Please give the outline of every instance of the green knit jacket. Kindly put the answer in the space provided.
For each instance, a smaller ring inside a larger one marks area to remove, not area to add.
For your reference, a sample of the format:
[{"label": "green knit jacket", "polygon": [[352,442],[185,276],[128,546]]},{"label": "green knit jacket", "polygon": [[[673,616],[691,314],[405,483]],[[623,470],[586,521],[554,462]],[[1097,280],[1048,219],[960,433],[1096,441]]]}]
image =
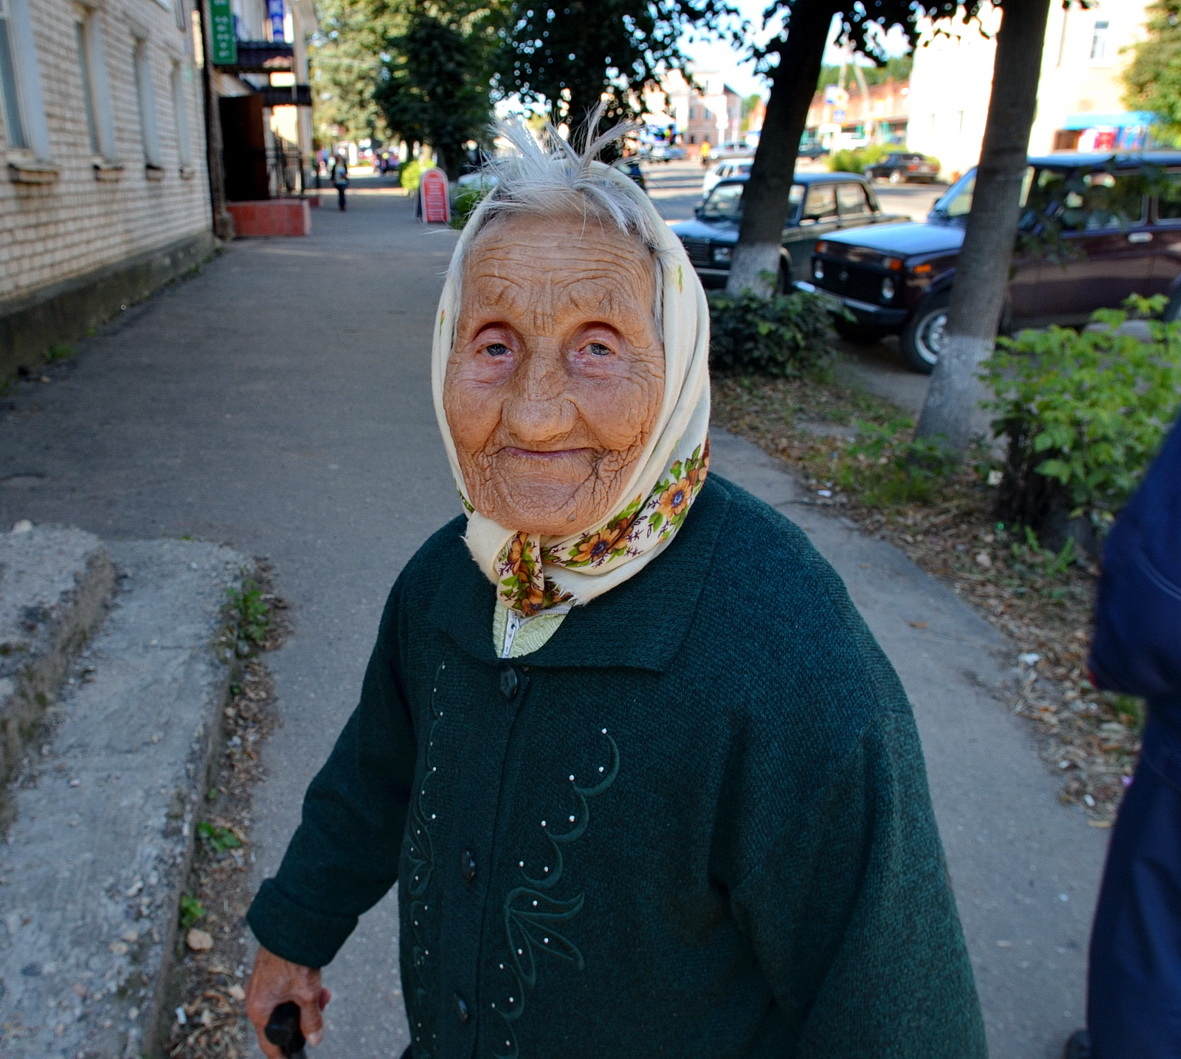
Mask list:
[{"label": "green knit jacket", "polygon": [[331,961],[362,915],[398,881],[402,977],[415,1059],[640,1059],[644,1057],[970,1059],[986,1055],[979,1005],[926,787],[921,749],[905,692],[834,573],[792,523],[731,483],[711,475],[679,533],[662,555],[625,584],[571,612],[551,641],[527,657],[497,659],[490,632],[495,593],[462,542],[462,518],[441,529],[409,562],[391,592],[357,708],[306,796],[302,820],[275,878],[265,881],[248,914],[260,943],[288,960],[317,968]]}]

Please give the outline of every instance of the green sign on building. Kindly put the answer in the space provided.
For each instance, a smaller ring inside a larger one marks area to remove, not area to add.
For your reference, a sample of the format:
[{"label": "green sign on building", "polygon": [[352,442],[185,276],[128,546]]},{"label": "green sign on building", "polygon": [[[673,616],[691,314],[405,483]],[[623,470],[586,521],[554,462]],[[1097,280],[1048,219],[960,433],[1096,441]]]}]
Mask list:
[{"label": "green sign on building", "polygon": [[216,65],[233,65],[237,63],[237,44],[234,26],[234,20],[230,0],[210,0],[210,29],[212,62]]}]

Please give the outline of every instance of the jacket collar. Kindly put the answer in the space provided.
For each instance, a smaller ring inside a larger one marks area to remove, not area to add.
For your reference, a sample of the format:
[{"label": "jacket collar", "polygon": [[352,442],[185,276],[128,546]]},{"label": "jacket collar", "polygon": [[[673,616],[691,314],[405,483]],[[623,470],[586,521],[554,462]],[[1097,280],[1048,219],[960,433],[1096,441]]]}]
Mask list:
[{"label": "jacket collar", "polygon": [[[732,486],[711,473],[678,532],[662,554],[633,577],[585,605],[574,606],[550,641],[518,661],[532,667],[630,667],[662,672],[671,665],[695,616],[702,587],[712,567],[717,543],[730,507]],[[497,658],[492,639],[492,616],[495,603],[495,589],[475,564],[462,540],[456,537],[449,557],[442,563],[439,586],[429,610],[429,620],[446,634],[468,655],[490,666],[508,661]]]}]

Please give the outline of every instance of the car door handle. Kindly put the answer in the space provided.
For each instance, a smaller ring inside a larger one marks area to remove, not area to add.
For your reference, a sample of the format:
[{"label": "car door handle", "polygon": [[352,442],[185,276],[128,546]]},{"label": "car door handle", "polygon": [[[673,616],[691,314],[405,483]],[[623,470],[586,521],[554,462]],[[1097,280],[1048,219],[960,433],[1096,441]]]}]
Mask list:
[{"label": "car door handle", "polygon": [[1139,244],[1151,242],[1153,238],[1152,232],[1130,232],[1127,238],[1128,243]]}]

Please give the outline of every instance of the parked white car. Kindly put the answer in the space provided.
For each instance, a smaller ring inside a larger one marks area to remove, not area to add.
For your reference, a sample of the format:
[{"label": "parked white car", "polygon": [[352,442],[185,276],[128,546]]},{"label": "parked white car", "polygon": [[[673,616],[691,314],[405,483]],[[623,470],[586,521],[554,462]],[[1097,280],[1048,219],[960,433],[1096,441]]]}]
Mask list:
[{"label": "parked white car", "polygon": [[719,181],[735,176],[748,176],[753,162],[753,158],[740,158],[720,161],[707,171],[703,179],[702,198],[704,199]]}]

